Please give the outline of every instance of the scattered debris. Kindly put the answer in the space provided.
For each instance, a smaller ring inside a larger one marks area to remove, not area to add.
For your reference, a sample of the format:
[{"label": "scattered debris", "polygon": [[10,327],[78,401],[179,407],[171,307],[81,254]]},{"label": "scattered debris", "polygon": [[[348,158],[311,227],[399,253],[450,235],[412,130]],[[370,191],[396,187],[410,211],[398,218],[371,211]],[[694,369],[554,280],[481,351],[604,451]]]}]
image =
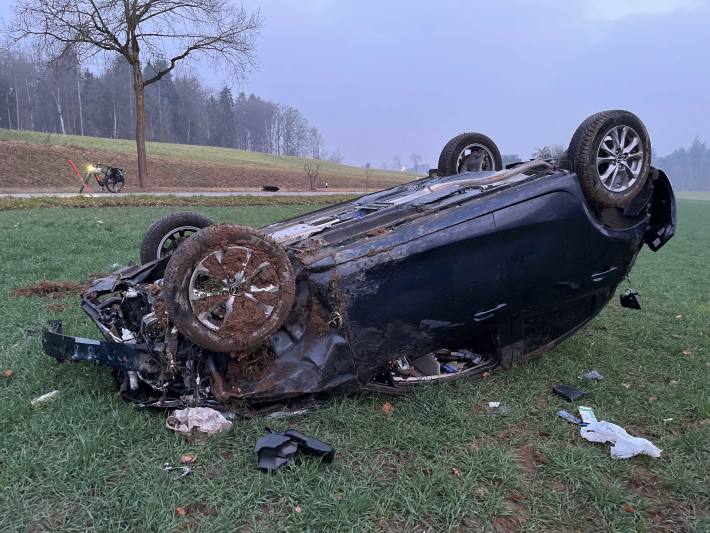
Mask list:
[{"label": "scattered debris", "polygon": [[5,368],[7,369],[3,370],[3,377],[8,379],[12,378],[15,374],[14,370],[13,370],[9,368]]},{"label": "scattered debris", "polygon": [[591,442],[611,442],[613,445],[610,451],[613,458],[625,459],[640,454],[645,454],[655,458],[659,458],[662,451],[646,439],[629,435],[622,427],[607,421],[601,421],[597,422],[592,422],[580,429],[580,433],[582,437]]},{"label": "scattered debris", "polygon": [[389,417],[393,415],[394,409],[391,403],[387,401],[383,404],[382,409],[385,414]]},{"label": "scattered debris", "polygon": [[331,446],[313,437],[304,434],[294,429],[290,429],[282,433],[276,433],[267,428],[268,433],[257,441],[255,448],[255,453],[257,457],[257,467],[263,472],[273,472],[286,465],[294,462],[298,452],[307,455],[315,456],[321,458],[323,462],[330,463],[334,460],[335,452]]},{"label": "scattered debris", "polygon": [[631,388],[631,384],[629,383],[622,383],[622,386],[627,389],[630,389]]},{"label": "scattered debris", "polygon": [[603,379],[603,377],[598,371],[593,369],[588,372],[582,376],[581,377],[588,380],[593,381],[599,381]]},{"label": "scattered debris", "polygon": [[197,440],[229,431],[232,426],[232,422],[228,421],[222,414],[214,409],[207,407],[195,407],[180,410],[176,410],[166,419],[166,427],[184,436],[190,440],[194,439]]},{"label": "scattered debris", "polygon": [[682,355],[686,357],[692,357],[693,355],[692,351],[687,349],[682,351]]},{"label": "scattered debris", "polygon": [[32,406],[36,406],[51,400],[58,396],[59,392],[58,390],[53,390],[34,399],[30,402]]},{"label": "scattered debris", "polygon": [[639,293],[630,288],[628,288],[625,292],[620,295],[620,305],[625,308],[640,310],[641,308],[640,304],[638,300]]},{"label": "scattered debris", "polygon": [[452,466],[451,471],[453,476],[457,477],[461,477],[461,473],[460,469],[453,467]]},{"label": "scattered debris", "polygon": [[196,502],[183,506],[178,506],[175,510],[177,515],[181,517],[190,516],[198,514],[203,514],[201,515],[216,517],[218,513],[217,509],[206,504],[200,502]]},{"label": "scattered debris", "polygon": [[300,505],[296,505],[294,509],[295,512],[297,513],[301,513],[302,511],[302,507]]},{"label": "scattered debris", "polygon": [[264,417],[270,419],[285,419],[306,414],[312,410],[307,408],[303,408],[301,409],[276,411],[269,414]]},{"label": "scattered debris", "polygon": [[632,505],[627,502],[626,501],[623,505],[623,510],[628,513],[634,513],[637,511],[636,510]]},{"label": "scattered debris", "polygon": [[563,419],[574,424],[581,426],[585,425],[585,422],[582,421],[582,419],[565,410],[561,410],[557,412],[558,416]]},{"label": "scattered debris", "polygon": [[581,398],[593,397],[593,393],[587,392],[582,391],[571,385],[560,384],[553,387],[553,392],[557,395],[571,402]]},{"label": "scattered debris", "polygon": [[496,408],[500,407],[500,402],[495,402],[489,401],[488,403],[488,407],[491,408]]},{"label": "scattered debris", "polygon": [[597,422],[597,419],[593,410],[591,407],[583,406],[578,406],[578,410],[583,423],[588,424]]},{"label": "scattered debris", "polygon": [[678,320],[682,320],[683,319],[683,315],[681,314],[677,314],[675,318]]},{"label": "scattered debris", "polygon": [[176,480],[180,480],[184,478],[191,473],[191,469],[186,466],[173,466],[169,463],[164,463],[163,470],[167,472],[175,471],[180,472],[172,479]]},{"label": "scattered debris", "polygon": [[180,462],[183,464],[192,464],[196,462],[197,461],[197,457],[195,454],[191,453],[186,453],[188,454],[183,454],[180,458]]}]

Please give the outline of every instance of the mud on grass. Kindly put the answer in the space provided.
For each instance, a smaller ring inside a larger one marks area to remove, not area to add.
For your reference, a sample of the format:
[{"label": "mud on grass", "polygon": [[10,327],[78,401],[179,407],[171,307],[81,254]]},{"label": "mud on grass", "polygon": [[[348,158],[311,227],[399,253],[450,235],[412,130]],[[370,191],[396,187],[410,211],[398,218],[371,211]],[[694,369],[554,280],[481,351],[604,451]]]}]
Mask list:
[{"label": "mud on grass", "polygon": [[[137,258],[140,233],[168,208],[36,209],[0,212],[0,246],[3,251],[0,281],[0,366],[15,371],[11,379],[0,377],[0,487],[0,530],[180,530],[358,530],[369,531],[458,530],[521,531],[708,531],[710,502],[710,346],[707,325],[710,303],[706,274],[710,256],[710,210],[705,202],[680,201],[678,235],[656,255],[644,249],[630,278],[641,295],[642,311],[622,310],[614,301],[583,331],[545,356],[484,380],[433,387],[402,399],[370,394],[337,397],[326,407],[292,420],[267,421],[275,431],[293,426],[333,444],[338,454],[332,466],[308,460],[275,476],[263,476],[254,467],[253,448],[266,423],[262,418],[238,423],[228,435],[199,446],[188,445],[164,429],[164,413],[135,410],[116,394],[110,372],[88,364],[55,364],[41,353],[39,338],[25,333],[57,315],[43,309],[48,298],[9,298],[10,291],[46,279],[82,282],[93,271],[108,271]],[[578,428],[557,418],[554,412],[575,407],[550,393],[553,383],[570,383],[594,392],[596,398],[586,401],[598,415],[648,437],[664,451],[659,461],[644,456],[622,461],[611,459],[608,445],[595,445],[580,438]],[[278,218],[310,211],[308,206],[275,207],[197,207],[198,211],[221,221],[261,226]],[[98,333],[70,299],[63,299],[65,331],[95,338]],[[161,469],[163,462],[177,463],[184,452],[198,456],[193,473],[181,483],[174,482]],[[30,399],[57,388],[59,398],[35,410],[29,406]],[[605,376],[601,383],[589,383],[576,377],[594,368]],[[489,401],[499,401],[509,409],[504,416],[479,407]],[[381,409],[386,400],[393,406],[389,416]]]}]

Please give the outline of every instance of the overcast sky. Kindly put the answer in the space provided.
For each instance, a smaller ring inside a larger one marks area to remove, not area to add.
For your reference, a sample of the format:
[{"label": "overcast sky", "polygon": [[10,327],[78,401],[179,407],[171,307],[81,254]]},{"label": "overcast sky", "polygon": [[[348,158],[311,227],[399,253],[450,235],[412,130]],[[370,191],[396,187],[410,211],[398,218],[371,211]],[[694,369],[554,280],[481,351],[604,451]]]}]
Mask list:
[{"label": "overcast sky", "polygon": [[[623,108],[633,111],[648,125],[655,153],[665,154],[697,137],[710,141],[710,0],[426,0],[243,0],[246,9],[260,8],[265,20],[256,48],[260,65],[237,90],[252,91],[262,97],[296,107],[323,132],[328,150],[339,149],[349,164],[391,164],[394,154],[406,161],[415,151],[434,167],[441,147],[449,138],[463,131],[480,131],[492,137],[504,153],[516,153],[527,158],[535,148],[552,142],[567,145],[575,128],[588,114],[605,109]],[[218,87],[228,78],[210,68],[195,66]],[[0,12],[8,13],[9,0],[0,0]]]}]

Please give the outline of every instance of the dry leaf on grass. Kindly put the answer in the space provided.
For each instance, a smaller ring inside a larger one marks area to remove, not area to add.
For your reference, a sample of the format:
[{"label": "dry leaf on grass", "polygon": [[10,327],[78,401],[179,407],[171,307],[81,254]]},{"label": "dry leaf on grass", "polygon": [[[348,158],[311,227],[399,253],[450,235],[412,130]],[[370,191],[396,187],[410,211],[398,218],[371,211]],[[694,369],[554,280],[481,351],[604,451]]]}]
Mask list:
[{"label": "dry leaf on grass", "polygon": [[392,416],[394,409],[391,403],[389,402],[385,402],[382,407],[383,412],[388,416]]},{"label": "dry leaf on grass", "polygon": [[689,350],[687,349],[682,351],[683,356],[688,357],[690,357],[694,354]]},{"label": "dry leaf on grass", "polygon": [[485,371],[482,375],[482,378],[484,381],[489,379],[490,377],[490,373],[489,371]]},{"label": "dry leaf on grass", "polygon": [[12,369],[8,368],[3,371],[3,376],[8,379],[13,377],[15,373]]},{"label": "dry leaf on grass", "polygon": [[187,515],[187,510],[183,507],[180,506],[176,507],[175,511],[178,516],[183,517]]},{"label": "dry leaf on grass", "polygon": [[461,477],[461,473],[460,469],[453,467],[451,469],[452,475],[454,475],[456,477]]},{"label": "dry leaf on grass", "polygon": [[187,454],[183,454],[180,458],[180,462],[183,464],[191,464],[196,462],[197,458],[196,454],[190,453],[185,453]]},{"label": "dry leaf on grass", "polygon": [[297,513],[301,513],[302,511],[302,509],[300,505],[296,505],[294,509],[295,512]]},{"label": "dry leaf on grass", "polygon": [[635,513],[636,509],[631,505],[628,503],[624,503],[623,508],[624,511],[628,513]]}]

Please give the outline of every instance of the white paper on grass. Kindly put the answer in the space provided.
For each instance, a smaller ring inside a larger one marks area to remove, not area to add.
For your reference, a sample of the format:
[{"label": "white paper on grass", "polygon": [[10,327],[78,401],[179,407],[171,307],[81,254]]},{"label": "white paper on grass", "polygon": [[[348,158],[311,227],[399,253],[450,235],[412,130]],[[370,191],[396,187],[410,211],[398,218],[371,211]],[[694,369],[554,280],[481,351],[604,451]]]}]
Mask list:
[{"label": "white paper on grass", "polygon": [[646,439],[629,435],[623,428],[615,424],[605,421],[599,421],[590,423],[580,429],[581,436],[591,442],[610,442],[614,444],[610,450],[612,457],[622,459],[628,458],[640,454],[645,454],[655,458],[659,458],[662,450],[658,448]]}]

